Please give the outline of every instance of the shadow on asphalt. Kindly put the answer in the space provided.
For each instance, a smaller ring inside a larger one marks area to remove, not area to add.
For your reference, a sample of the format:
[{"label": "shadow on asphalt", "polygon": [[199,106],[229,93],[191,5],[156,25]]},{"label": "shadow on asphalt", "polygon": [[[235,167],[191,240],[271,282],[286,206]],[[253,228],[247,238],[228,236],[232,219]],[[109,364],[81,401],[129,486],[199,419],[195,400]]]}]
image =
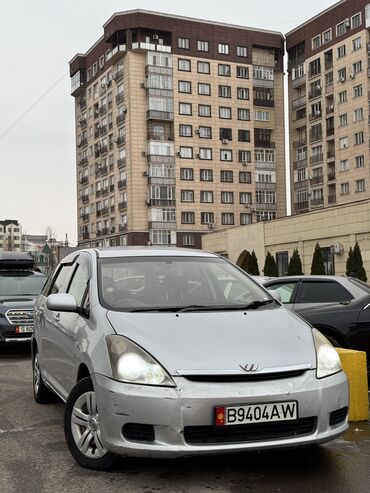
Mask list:
[{"label": "shadow on asphalt", "polygon": [[0,359],[13,358],[26,359],[30,358],[31,354],[31,347],[29,342],[20,343],[6,343],[0,344]]}]

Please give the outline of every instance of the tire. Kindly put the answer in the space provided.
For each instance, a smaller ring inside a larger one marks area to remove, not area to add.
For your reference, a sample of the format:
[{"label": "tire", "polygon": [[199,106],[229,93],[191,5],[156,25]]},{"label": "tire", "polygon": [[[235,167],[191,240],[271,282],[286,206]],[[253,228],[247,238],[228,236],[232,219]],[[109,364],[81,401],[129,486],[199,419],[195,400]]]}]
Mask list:
[{"label": "tire", "polygon": [[55,402],[56,398],[55,394],[46,386],[43,380],[40,368],[39,361],[39,355],[36,349],[32,359],[33,365],[33,391],[34,399],[37,403],[41,404],[45,404]]},{"label": "tire", "polygon": [[333,346],[338,348],[342,348],[344,347],[343,344],[338,341],[335,337],[335,336],[330,335],[323,333],[325,336]]},{"label": "tire", "polygon": [[86,377],[79,381],[72,390],[66,402],[64,418],[64,428],[65,438],[70,452],[77,463],[83,467],[96,470],[110,470],[117,460],[117,456],[108,451],[101,442],[100,437],[100,430],[99,419],[94,388],[90,377]]}]

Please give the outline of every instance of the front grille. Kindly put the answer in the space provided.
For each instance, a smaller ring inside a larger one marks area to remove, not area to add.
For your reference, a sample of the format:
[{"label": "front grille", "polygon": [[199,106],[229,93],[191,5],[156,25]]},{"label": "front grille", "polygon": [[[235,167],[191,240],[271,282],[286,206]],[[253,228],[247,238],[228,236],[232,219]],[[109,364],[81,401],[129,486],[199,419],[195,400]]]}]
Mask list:
[{"label": "front grille", "polygon": [[33,310],[31,309],[26,310],[18,309],[13,309],[6,312],[6,316],[9,322],[14,325],[33,325]]},{"label": "front grille", "polygon": [[316,427],[316,417],[309,417],[290,421],[260,423],[241,425],[234,425],[221,427],[211,426],[188,426],[184,428],[184,436],[187,443],[192,444],[207,444],[230,443],[253,442],[286,438],[292,438],[300,436],[312,434]]},{"label": "front grille", "polygon": [[155,439],[154,427],[151,425],[135,423],[126,423],[122,428],[122,436],[128,440],[137,442],[148,441],[154,441]]},{"label": "front grille", "polygon": [[330,413],[329,425],[332,426],[339,424],[345,421],[346,418],[348,413],[348,407],[344,407],[342,408],[337,410]]},{"label": "front grille", "polygon": [[300,376],[304,374],[306,370],[294,370],[290,371],[269,373],[256,373],[232,375],[211,375],[184,375],[184,378],[191,381],[198,382],[220,383],[225,382],[247,382],[266,381],[280,379],[292,378]]}]

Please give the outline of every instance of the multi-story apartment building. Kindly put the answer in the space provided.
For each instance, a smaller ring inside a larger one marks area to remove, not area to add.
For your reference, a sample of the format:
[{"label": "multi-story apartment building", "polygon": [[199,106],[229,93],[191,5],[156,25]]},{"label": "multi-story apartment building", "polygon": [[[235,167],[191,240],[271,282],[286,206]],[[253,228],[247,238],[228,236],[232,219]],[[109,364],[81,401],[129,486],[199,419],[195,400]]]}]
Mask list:
[{"label": "multi-story apartment building", "polygon": [[369,38],[370,16],[370,4],[364,0],[343,0],[287,34],[286,38],[288,55],[289,85],[291,197],[292,213],[296,214],[330,206],[354,202],[369,197],[370,186],[369,173],[369,78],[369,61],[370,51]]},{"label": "multi-story apartment building", "polygon": [[17,252],[21,251],[22,228],[17,220],[0,220],[0,252],[5,251],[13,251]]},{"label": "multi-story apartment building", "polygon": [[78,198],[78,244],[92,246],[156,244],[187,246],[200,246],[200,235],[212,230],[276,218],[286,214],[283,88],[283,64],[284,40],[280,33],[136,10],[113,15],[104,25],[104,34],[86,54],[77,54],[70,63],[76,122]]}]

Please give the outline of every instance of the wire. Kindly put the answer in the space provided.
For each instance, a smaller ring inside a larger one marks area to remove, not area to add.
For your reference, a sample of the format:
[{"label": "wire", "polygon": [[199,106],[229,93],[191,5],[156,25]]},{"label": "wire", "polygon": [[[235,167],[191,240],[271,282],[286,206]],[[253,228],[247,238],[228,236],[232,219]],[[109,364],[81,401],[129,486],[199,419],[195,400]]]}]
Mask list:
[{"label": "wire", "polygon": [[5,130],[0,134],[0,140],[2,139],[9,133],[38,105],[56,86],[68,75],[66,71],[56,82],[52,84],[52,86],[47,89],[34,103],[32,103],[30,107],[16,120]]}]

